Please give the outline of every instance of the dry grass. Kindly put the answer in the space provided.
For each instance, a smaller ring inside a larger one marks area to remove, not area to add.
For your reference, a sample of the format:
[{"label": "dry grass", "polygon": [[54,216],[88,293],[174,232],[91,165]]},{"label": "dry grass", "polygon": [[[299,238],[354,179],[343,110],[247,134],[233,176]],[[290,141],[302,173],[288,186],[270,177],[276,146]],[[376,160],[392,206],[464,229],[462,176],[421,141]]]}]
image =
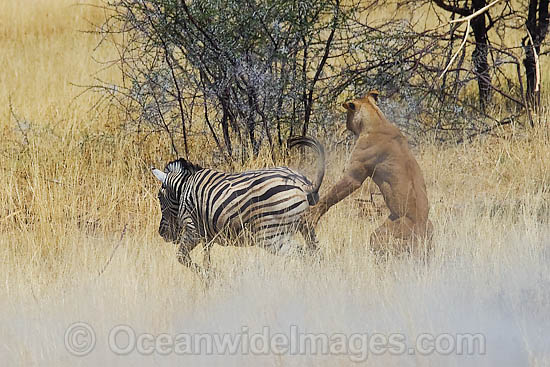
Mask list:
[{"label": "dry grass", "polygon": [[[318,233],[326,260],[314,265],[298,259],[274,257],[258,249],[215,248],[213,261],[219,275],[208,289],[175,261],[175,249],[163,242],[156,233],[160,215],[156,198],[157,184],[147,168],[152,163],[160,166],[169,159],[167,141],[157,140],[141,146],[109,132],[110,121],[92,107],[99,96],[87,94],[75,100],[81,90],[71,85],[89,83],[97,66],[89,57],[97,42],[95,36],[77,32],[87,27],[86,19],[99,21],[101,12],[91,7],[73,6],[73,0],[11,0],[0,3],[0,127],[3,138],[0,142],[0,300],[0,359],[7,365],[152,365],[244,365],[352,365],[347,356],[166,356],[116,356],[107,349],[107,334],[114,325],[125,323],[142,332],[176,334],[180,332],[238,332],[245,325],[253,332],[270,325],[273,332],[288,332],[290,325],[298,325],[301,330],[330,333],[403,333],[412,341],[418,333],[483,333],[487,339],[487,354],[483,356],[432,355],[368,356],[372,365],[445,366],[479,365],[544,366],[549,364],[550,294],[550,147],[546,128],[508,130],[505,139],[489,138],[452,148],[426,144],[416,152],[426,177],[431,204],[431,218],[435,226],[435,254],[427,267],[411,259],[393,259],[384,265],[375,265],[365,243],[380,217],[367,217],[357,220],[358,210],[352,198],[336,206],[322,221]],[[73,357],[64,349],[63,336],[67,325],[82,320],[93,326],[97,334],[97,348],[87,357]],[[325,190],[338,178],[347,155],[343,151],[330,153]],[[98,276],[119,240],[121,244],[103,275]],[[544,104],[549,106],[549,95],[543,95]],[[259,160],[249,165],[267,164]]]}]

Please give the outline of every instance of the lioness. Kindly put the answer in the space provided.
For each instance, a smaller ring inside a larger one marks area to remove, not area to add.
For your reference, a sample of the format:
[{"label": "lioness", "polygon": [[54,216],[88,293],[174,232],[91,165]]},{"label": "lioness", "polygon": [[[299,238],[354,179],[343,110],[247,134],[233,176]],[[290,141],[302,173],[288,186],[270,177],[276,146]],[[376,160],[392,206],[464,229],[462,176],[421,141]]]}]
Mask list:
[{"label": "lioness", "polygon": [[[342,104],[347,111],[347,129],[353,133],[357,139],[351,158],[349,167],[345,170],[343,178],[331,188],[309,212],[306,217],[306,223],[313,228],[322,216],[331,207],[358,189],[367,177],[371,177],[379,188],[390,213],[389,217],[370,237],[371,249],[376,253],[413,251],[418,239],[431,237],[433,227],[428,218],[429,209],[425,183],[419,166],[412,154],[405,137],[396,126],[389,122],[376,104],[378,96],[378,91],[371,91],[365,97]],[[397,244],[397,248],[390,249],[387,247],[391,236]]]}]

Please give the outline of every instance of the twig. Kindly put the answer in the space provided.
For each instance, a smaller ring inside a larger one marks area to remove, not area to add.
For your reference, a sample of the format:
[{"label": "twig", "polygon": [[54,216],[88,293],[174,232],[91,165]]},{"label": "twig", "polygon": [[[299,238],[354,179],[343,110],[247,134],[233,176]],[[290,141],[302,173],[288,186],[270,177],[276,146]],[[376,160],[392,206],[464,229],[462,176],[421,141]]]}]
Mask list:
[{"label": "twig", "polygon": [[531,34],[527,28],[527,33],[530,40],[533,51],[535,63],[535,76],[536,74],[535,87],[534,92],[539,92],[540,88],[540,71],[539,56],[537,53],[534,42],[532,38]]},{"label": "twig", "polygon": [[49,182],[61,185],[63,185],[62,181],[57,179],[46,179],[48,178],[44,179]]},{"label": "twig", "polygon": [[100,277],[104,272],[112,260],[116,251],[121,244],[127,229],[127,224],[125,224],[122,232],[118,242],[117,244],[113,249],[109,259],[98,274],[98,277]]},{"label": "twig", "polygon": [[496,0],[491,3],[475,12],[465,17],[453,20],[448,23],[456,23],[466,21],[470,21],[474,18],[488,10],[491,7],[497,3],[501,1],[502,0]]},{"label": "twig", "polygon": [[474,137],[489,133],[495,129],[502,126],[512,124],[514,119],[510,118],[505,118],[497,123],[496,125],[489,127],[481,131],[471,134],[465,138],[461,138],[455,142],[457,144],[465,143],[466,139],[469,143]]},{"label": "twig", "polygon": [[31,292],[31,294],[36,304],[40,304],[39,303],[37,296],[35,295],[34,288],[32,284],[32,281],[30,284]]},{"label": "twig", "polygon": [[11,96],[10,96],[8,101],[10,113],[15,121],[19,130],[23,137],[25,145],[27,146],[29,145],[28,132],[28,127],[30,124],[26,121],[22,122],[20,118],[15,114],[11,100]]},{"label": "twig", "polygon": [[22,210],[18,210],[18,211],[13,212],[9,214],[5,217],[1,219],[0,218],[0,223],[7,220],[12,217],[22,212]]},{"label": "twig", "polygon": [[444,70],[439,77],[440,80],[443,77],[450,67],[466,43],[467,37],[470,31],[471,25],[471,20],[481,14],[487,11],[491,7],[502,0],[496,0],[491,3],[475,12],[465,17],[449,21],[449,24],[458,23],[466,21],[467,23],[467,28],[462,42],[458,50],[453,56]]},{"label": "twig", "polygon": [[444,76],[458,55],[464,46],[467,40],[467,37],[470,31],[470,20],[468,20],[467,23],[467,28],[462,42],[459,48],[456,52],[452,57],[448,64],[440,75],[439,78],[440,79]]}]

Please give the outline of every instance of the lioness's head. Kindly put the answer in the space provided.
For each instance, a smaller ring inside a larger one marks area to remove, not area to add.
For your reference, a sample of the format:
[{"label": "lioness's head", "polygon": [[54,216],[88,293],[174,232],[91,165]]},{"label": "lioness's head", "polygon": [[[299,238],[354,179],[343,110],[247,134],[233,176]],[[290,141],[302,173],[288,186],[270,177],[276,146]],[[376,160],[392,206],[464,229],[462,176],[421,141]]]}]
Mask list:
[{"label": "lioness's head", "polygon": [[376,104],[379,93],[378,91],[370,91],[365,97],[353,100],[354,101],[347,102],[342,105],[347,111],[347,119],[346,128],[358,136],[363,133],[367,133],[373,130],[380,122],[385,120],[384,116]]}]

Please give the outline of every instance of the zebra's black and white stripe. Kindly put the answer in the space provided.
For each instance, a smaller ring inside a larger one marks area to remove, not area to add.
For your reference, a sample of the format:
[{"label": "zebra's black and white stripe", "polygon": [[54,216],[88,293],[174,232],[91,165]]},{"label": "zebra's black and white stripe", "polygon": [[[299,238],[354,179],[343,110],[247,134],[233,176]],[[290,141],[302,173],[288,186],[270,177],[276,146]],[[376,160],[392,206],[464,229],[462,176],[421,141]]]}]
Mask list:
[{"label": "zebra's black and white stripe", "polygon": [[180,244],[180,262],[190,265],[189,253],[202,239],[208,244],[218,236],[233,238],[247,229],[246,233],[252,234],[255,240],[270,252],[278,252],[291,235],[299,231],[305,236],[309,247],[316,248],[314,233],[308,232],[300,226],[302,214],[318,201],[318,191],[324,176],[325,157],[322,145],[312,138],[291,138],[288,143],[289,147],[302,145],[314,148],[319,155],[316,180],[313,184],[307,177],[287,167],[280,167],[248,171],[239,173],[226,173],[194,165],[181,158],[171,162],[166,166],[164,172],[153,168],[153,173],[163,183],[158,195],[162,212],[159,233],[165,240]]}]

